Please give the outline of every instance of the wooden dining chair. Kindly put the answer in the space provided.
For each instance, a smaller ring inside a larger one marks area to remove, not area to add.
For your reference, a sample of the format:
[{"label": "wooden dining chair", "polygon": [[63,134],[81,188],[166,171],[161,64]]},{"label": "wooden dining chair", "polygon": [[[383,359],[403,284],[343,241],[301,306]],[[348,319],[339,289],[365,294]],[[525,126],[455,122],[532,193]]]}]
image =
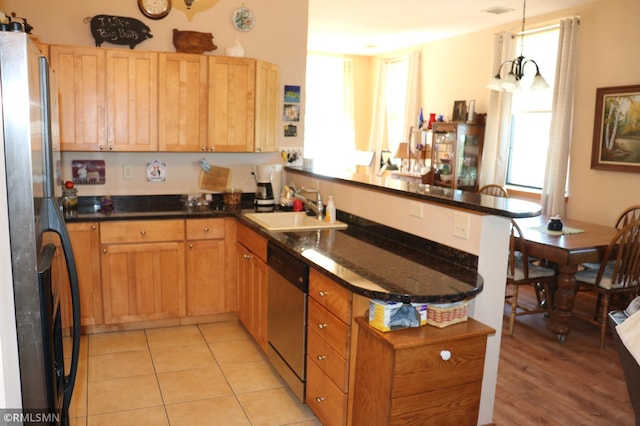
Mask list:
[{"label": "wooden dining chair", "polygon": [[[506,300],[510,299],[511,309],[509,319],[509,327],[508,334],[513,336],[516,316],[527,315],[539,313],[547,313],[550,317],[552,313],[552,303],[550,290],[555,286],[556,276],[556,270],[542,266],[531,261],[527,255],[526,246],[521,240],[523,239],[521,229],[514,220],[512,220],[509,250],[509,262],[507,276],[507,290],[511,285],[512,289],[511,294],[506,294]],[[541,295],[537,308],[522,305],[518,303],[518,293],[520,285],[528,285],[533,286],[537,293]]]},{"label": "wooden dining chair", "polygon": [[621,213],[616,222],[615,228],[620,229],[630,223],[640,219],[640,205],[635,205],[628,208]]},{"label": "wooden dining chair", "polygon": [[586,315],[576,311],[575,316],[600,327],[600,348],[604,349],[607,326],[607,316],[609,312],[610,301],[612,296],[633,296],[638,295],[640,275],[640,219],[628,224],[618,231],[609,244],[603,255],[598,268],[589,268],[575,273],[576,283],[579,290],[596,291],[598,294],[596,315]]},{"label": "wooden dining chair", "polygon": [[479,187],[478,193],[500,197],[508,198],[509,197],[507,189],[500,185],[494,184],[483,185],[480,189]]}]

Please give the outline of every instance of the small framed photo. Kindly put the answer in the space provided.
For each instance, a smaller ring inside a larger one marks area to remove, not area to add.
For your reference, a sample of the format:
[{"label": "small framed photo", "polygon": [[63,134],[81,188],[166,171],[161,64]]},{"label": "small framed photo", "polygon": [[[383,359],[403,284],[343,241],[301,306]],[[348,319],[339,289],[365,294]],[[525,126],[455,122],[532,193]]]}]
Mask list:
[{"label": "small framed photo", "polygon": [[454,100],[454,105],[452,117],[453,122],[466,122],[467,105],[465,100]]},{"label": "small framed photo", "polygon": [[596,100],[591,165],[592,169],[639,173],[640,169],[640,85],[596,88]]}]

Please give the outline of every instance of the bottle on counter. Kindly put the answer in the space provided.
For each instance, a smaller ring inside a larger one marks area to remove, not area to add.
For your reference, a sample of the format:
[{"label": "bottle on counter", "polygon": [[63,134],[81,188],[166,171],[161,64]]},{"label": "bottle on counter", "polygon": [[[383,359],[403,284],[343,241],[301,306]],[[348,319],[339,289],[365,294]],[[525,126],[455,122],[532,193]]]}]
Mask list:
[{"label": "bottle on counter", "polygon": [[333,195],[328,197],[328,202],[326,208],[325,215],[325,219],[327,223],[335,223],[336,221],[336,209],[335,204],[333,199]]}]

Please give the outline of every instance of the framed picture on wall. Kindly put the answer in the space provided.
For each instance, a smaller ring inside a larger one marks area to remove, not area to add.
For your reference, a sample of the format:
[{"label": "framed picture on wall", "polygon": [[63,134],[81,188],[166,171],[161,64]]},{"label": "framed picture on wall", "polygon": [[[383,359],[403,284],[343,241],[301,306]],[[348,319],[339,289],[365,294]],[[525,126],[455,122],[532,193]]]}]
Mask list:
[{"label": "framed picture on wall", "polygon": [[454,105],[452,117],[452,121],[455,122],[465,122],[466,120],[467,105],[465,100],[456,100],[458,101],[454,101]]},{"label": "framed picture on wall", "polygon": [[596,100],[591,165],[592,169],[607,170],[625,172],[640,172],[640,85],[633,85],[603,88],[597,88],[596,93]]}]

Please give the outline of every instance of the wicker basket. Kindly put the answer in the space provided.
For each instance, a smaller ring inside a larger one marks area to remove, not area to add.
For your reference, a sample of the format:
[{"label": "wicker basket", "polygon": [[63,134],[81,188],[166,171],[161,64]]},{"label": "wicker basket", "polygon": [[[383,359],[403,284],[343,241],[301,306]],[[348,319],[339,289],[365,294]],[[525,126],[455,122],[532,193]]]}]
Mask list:
[{"label": "wicker basket", "polygon": [[427,324],[440,328],[442,328],[457,323],[466,321],[468,317],[468,301],[464,301],[460,302],[445,304],[429,304],[427,307]]}]

